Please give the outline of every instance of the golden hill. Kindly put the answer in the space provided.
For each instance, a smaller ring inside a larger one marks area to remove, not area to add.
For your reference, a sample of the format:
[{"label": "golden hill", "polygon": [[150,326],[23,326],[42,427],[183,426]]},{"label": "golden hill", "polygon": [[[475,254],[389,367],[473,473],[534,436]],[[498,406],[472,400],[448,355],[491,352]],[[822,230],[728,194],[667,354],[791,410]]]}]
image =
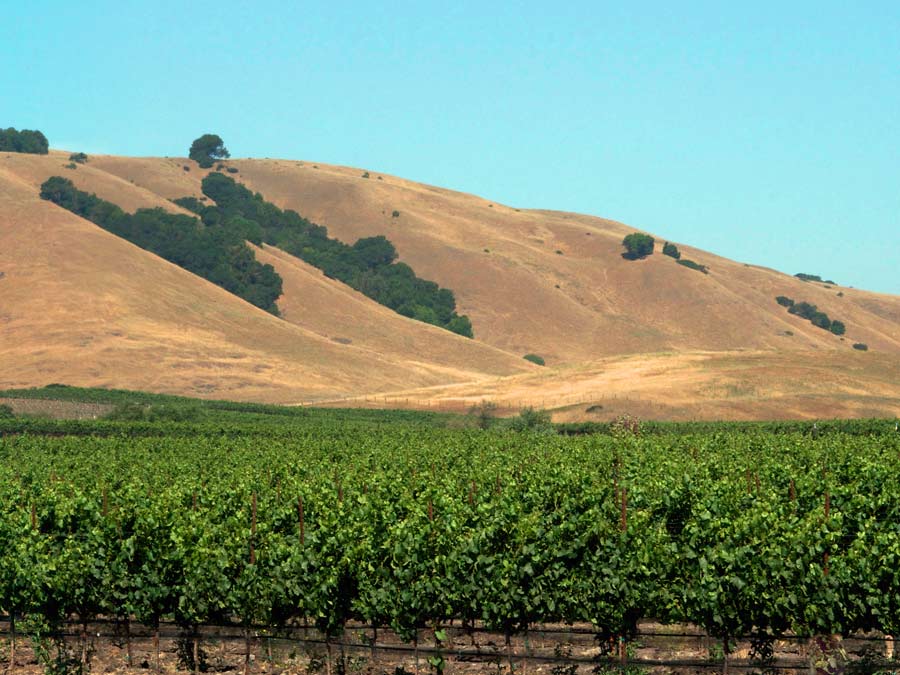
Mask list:
[{"label": "golden hill", "polygon": [[[485,345],[401,317],[362,297],[344,303],[361,321],[368,322],[371,335],[395,334],[408,344],[415,341],[418,349],[382,351],[360,339],[342,339],[341,324],[335,324],[332,336],[272,316],[217,287],[109,233],[38,197],[37,186],[50,175],[61,173],[59,157],[0,156],[0,298],[0,387],[18,387],[60,382],[76,385],[120,387],[200,396],[283,402],[310,400],[353,392],[395,390],[416,382],[423,386],[491,377],[525,371],[535,366]],[[92,167],[71,172],[77,185],[132,208],[165,205],[165,200]],[[300,285],[327,286],[327,282],[302,269]],[[289,277],[286,298],[306,293]],[[342,299],[349,291],[340,287],[332,290],[333,298]]]},{"label": "golden hill", "polygon": [[[801,281],[786,274],[725,259],[679,243],[683,256],[710,267],[708,275],[683,267],[658,252],[641,262],[621,259],[621,239],[635,229],[609,220],[567,213],[516,209],[468,195],[358,169],[280,160],[229,160],[240,171],[234,177],[273,202],[328,227],[330,234],[350,243],[361,236],[386,235],[417,273],[455,291],[459,309],[473,320],[475,342],[396,315],[280,250],[265,248],[256,257],[274,266],[285,281],[281,321],[37,198],[37,185],[55,173],[127,209],[156,205],[178,212],[170,198],[199,194],[204,171],[186,159],[95,156],[75,171],[63,169],[66,153],[43,156],[0,154],[0,271],[0,298],[30,273],[33,309],[15,305],[21,347],[6,349],[9,322],[3,323],[2,386],[60,381],[272,401],[297,401],[416,390],[417,400],[451,400],[461,390],[466,400],[488,397],[511,403],[569,400],[579,390],[579,403],[642,390],[648,403],[671,401],[681,362],[696,370],[671,411],[659,406],[657,416],[814,416],[900,413],[900,386],[883,378],[900,359],[900,297]],[[152,322],[158,333],[137,345],[110,339],[101,313],[83,317],[85,307],[98,308],[104,296],[117,308],[116,321]],[[272,366],[265,375],[232,362],[218,370],[193,332],[216,322],[222,351],[236,354],[252,347],[257,361]],[[777,294],[812,303],[848,327],[843,339],[789,314],[773,300]],[[112,263],[147,271],[126,286],[108,286]],[[96,336],[74,365],[50,337],[65,342]],[[179,350],[182,369],[194,359],[197,372],[157,371],[168,349]],[[525,352],[542,355],[550,368],[540,369],[520,359]],[[158,274],[173,291],[161,297],[151,281]],[[36,241],[26,223],[44,222],[44,237]],[[797,403],[780,407],[776,399],[789,389]],[[661,372],[654,381],[638,363],[650,363]],[[613,370],[620,374],[616,386],[599,375]],[[850,346],[855,342],[867,343],[871,351],[858,354]],[[130,368],[114,359],[130,353]],[[86,267],[77,275],[71,259]],[[711,400],[735,403],[716,407]]]}]

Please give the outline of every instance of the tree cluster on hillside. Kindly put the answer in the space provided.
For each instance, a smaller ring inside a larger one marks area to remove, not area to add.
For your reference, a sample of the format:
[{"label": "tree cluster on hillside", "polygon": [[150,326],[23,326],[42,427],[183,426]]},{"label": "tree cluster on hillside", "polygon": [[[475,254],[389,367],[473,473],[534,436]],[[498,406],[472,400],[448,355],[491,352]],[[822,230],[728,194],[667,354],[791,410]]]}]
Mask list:
[{"label": "tree cluster on hillside", "polygon": [[449,289],[439,287],[436,283],[419,278],[408,265],[398,261],[395,247],[383,236],[361,238],[351,246],[331,237],[325,227],[313,223],[291,210],[282,210],[222,173],[211,173],[203,179],[202,190],[215,204],[205,204],[192,197],[177,199],[176,203],[198,214],[207,226],[224,226],[231,231],[239,231],[247,240],[276,246],[322,270],[328,277],[337,279],[404,316],[438,326],[467,337],[474,336],[468,316],[456,314],[455,296]]},{"label": "tree cluster on hillside", "polygon": [[637,260],[647,257],[653,253],[655,241],[653,237],[649,235],[635,232],[624,237],[622,244],[626,247],[626,252],[621,256],[630,260]]},{"label": "tree cluster on hillside", "polygon": [[796,302],[792,299],[786,296],[777,296],[775,299],[779,305],[786,307],[788,312],[806,319],[816,326],[829,331],[836,335],[844,335],[846,331],[845,324],[838,320],[831,320],[826,313],[819,311],[816,305],[811,304],[807,302]]},{"label": "tree cluster on hillside", "polygon": [[41,131],[24,129],[19,131],[11,127],[6,129],[0,129],[0,151],[25,153],[34,154],[48,154],[49,148],[49,144],[47,139]]},{"label": "tree cluster on hillside", "polygon": [[680,258],[676,260],[677,264],[687,267],[694,270],[699,271],[705,274],[709,273],[708,267],[689,259]]},{"label": "tree cluster on hillside", "polygon": [[662,251],[663,255],[673,258],[679,264],[693,270],[699,271],[705,274],[709,273],[708,267],[689,259],[682,259],[682,255],[677,246],[669,242],[665,242]]},{"label": "tree cluster on hillside", "polygon": [[271,265],[264,265],[258,262],[246,244],[246,233],[239,223],[224,222],[205,226],[194,217],[169,213],[160,208],[140,209],[130,215],[116,205],[92,194],[76,189],[70,180],[54,175],[41,186],[41,197],[93,222],[102,228],[183,268],[206,279],[258,307],[277,315],[276,299],[282,294],[282,280]]},{"label": "tree cluster on hillside", "polygon": [[830,280],[823,280],[821,276],[817,275],[802,273],[798,273],[793,276],[804,281],[817,282],[833,285],[837,285],[834,281]]},{"label": "tree cluster on hillside", "polygon": [[664,255],[671,257],[677,260],[681,258],[681,254],[676,245],[669,242],[665,242],[662,251]]},{"label": "tree cluster on hillside", "polygon": [[794,300],[786,296],[777,296],[775,299],[778,304],[785,307],[790,307],[794,305]]}]

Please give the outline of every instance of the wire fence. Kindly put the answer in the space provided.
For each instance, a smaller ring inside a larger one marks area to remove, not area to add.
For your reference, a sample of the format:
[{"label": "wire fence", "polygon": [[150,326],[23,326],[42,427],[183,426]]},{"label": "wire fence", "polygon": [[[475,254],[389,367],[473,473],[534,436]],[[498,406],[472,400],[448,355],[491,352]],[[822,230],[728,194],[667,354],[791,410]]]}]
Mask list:
[{"label": "wire fence", "polygon": [[[96,672],[132,672],[155,672],[166,673],[188,669],[227,671],[244,667],[248,673],[346,674],[350,672],[405,674],[490,672],[496,675],[548,671],[555,675],[655,672],[783,672],[831,674],[840,673],[900,673],[900,661],[896,661],[892,637],[875,634],[811,639],[793,634],[766,639],[761,636],[745,636],[729,641],[727,661],[724,643],[691,626],[644,623],[636,634],[624,637],[601,634],[589,626],[536,625],[525,632],[506,634],[489,631],[477,626],[440,626],[441,641],[436,639],[435,627],[420,629],[411,641],[403,641],[392,631],[363,624],[349,624],[341,635],[328,637],[307,622],[284,627],[224,625],[205,625],[193,629],[165,621],[157,628],[103,618],[89,623],[66,622],[55,632],[42,635],[65,651],[93,655]],[[19,633],[19,647],[9,672],[36,665],[39,658],[27,633]],[[0,620],[0,634],[9,646],[12,637],[8,618]]]}]

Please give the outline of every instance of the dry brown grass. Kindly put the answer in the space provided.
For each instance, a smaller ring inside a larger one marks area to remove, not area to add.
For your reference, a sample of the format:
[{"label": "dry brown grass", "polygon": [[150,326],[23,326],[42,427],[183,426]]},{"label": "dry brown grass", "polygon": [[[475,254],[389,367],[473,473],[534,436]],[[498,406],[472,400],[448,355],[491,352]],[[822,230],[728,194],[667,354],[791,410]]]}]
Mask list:
[{"label": "dry brown grass", "polygon": [[900,361],[892,355],[837,351],[819,353],[751,351],[643,354],[608,358],[590,363],[559,367],[539,373],[500,378],[486,382],[417,389],[395,393],[386,401],[369,398],[333,401],[332,405],[391,405],[465,412],[482,401],[492,401],[507,415],[523,407],[551,408],[555,421],[610,420],[625,413],[645,419],[690,420],[818,419],[836,417],[900,417]]},{"label": "dry brown grass", "polygon": [[[93,156],[75,171],[63,169],[65,152],[42,157],[0,153],[0,386],[38,385],[53,381],[249,400],[304,402],[375,393],[408,392],[430,402],[493,400],[562,407],[559,418],[607,416],[627,408],[651,417],[692,418],[816,417],[897,413],[900,400],[900,297],[806,282],[766,269],[731,261],[679,244],[685,256],[710,267],[709,276],[687,269],[659,253],[637,263],[621,259],[621,238],[633,228],[609,220],[559,212],[519,210],[472,196],[423,185],[361,169],[276,160],[229,160],[240,172],[234,176],[279,205],[295,209],[345,241],[384,233],[419,274],[454,290],[461,310],[473,319],[476,342],[398,316],[282,252],[268,249],[257,255],[277,268],[285,280],[284,321],[276,318],[36,197],[38,185],[57,173],[127,209],[158,205],[176,212],[170,198],[199,194],[203,171],[186,159]],[[789,314],[773,300],[777,294],[811,302],[848,326],[844,341]],[[543,355],[550,367],[542,369],[521,360],[523,353]],[[867,354],[850,349],[856,341],[870,345]],[[585,413],[590,401],[601,408]]]}]

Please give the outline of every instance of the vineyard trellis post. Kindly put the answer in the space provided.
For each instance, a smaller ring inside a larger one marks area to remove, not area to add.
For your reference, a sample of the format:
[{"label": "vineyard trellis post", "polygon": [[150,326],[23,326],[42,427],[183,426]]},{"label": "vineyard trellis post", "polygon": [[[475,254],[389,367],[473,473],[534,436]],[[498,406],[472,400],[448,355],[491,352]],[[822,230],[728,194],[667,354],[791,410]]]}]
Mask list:
[{"label": "vineyard trellis post", "polygon": [[[620,529],[623,537],[627,531],[627,488],[623,486],[621,489],[620,512]],[[623,672],[627,664],[627,659],[626,638],[624,634],[619,635],[618,645],[620,666]]]},{"label": "vineyard trellis post", "polygon": [[[251,496],[251,524],[249,554],[249,564],[253,567],[256,563],[255,543],[257,527],[257,493],[255,490]],[[249,675],[251,648],[251,631],[250,622],[246,622],[244,629],[245,646],[244,655],[244,666],[243,671],[244,675]]]},{"label": "vineyard trellis post", "polygon": [[[830,517],[830,508],[831,506],[830,493],[826,488],[824,503],[824,511],[825,521],[826,525]],[[828,577],[829,571],[829,553],[827,547],[823,555],[823,575]]]}]

